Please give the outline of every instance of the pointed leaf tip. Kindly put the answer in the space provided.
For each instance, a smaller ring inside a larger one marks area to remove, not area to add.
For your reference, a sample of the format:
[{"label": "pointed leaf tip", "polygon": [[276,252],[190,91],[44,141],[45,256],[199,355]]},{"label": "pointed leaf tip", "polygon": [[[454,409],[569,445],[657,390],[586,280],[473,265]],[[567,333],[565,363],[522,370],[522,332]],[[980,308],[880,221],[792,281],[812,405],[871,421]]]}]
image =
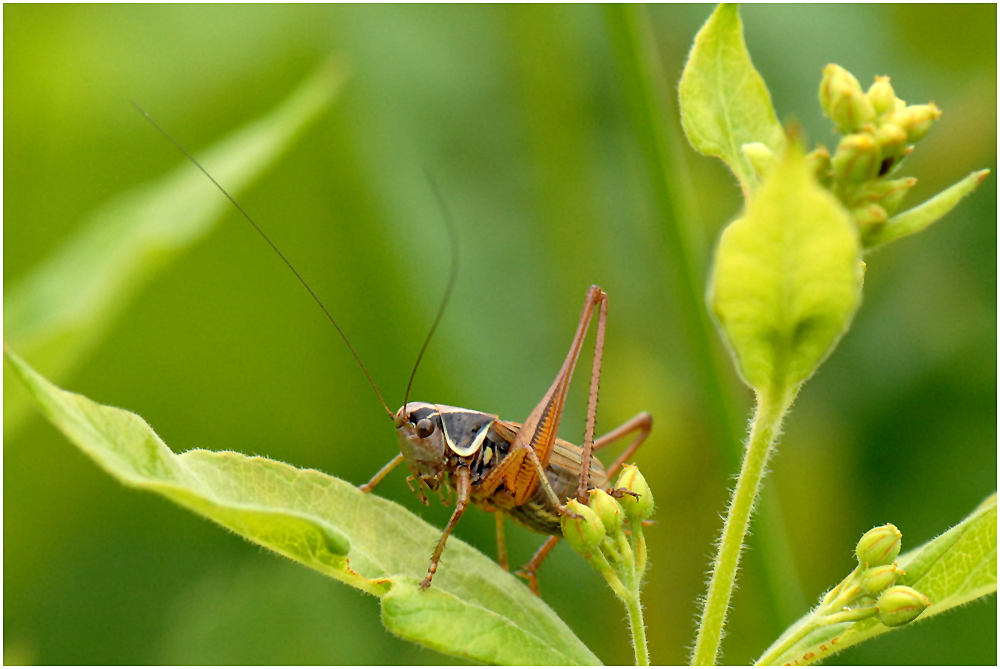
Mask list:
[{"label": "pointed leaf tip", "polygon": [[921,204],[890,218],[883,227],[874,234],[866,236],[865,241],[866,252],[922,231],[946,215],[957,206],[959,202],[976,189],[991,172],[988,168],[971,173],[963,179]]},{"label": "pointed leaf tip", "polygon": [[734,4],[722,4],[715,11],[697,35],[682,76],[679,89],[682,126],[692,146],[702,154],[721,158],[737,176],[747,197],[759,187],[760,182],[750,162],[741,149],[744,145],[759,142],[778,154],[784,143],[784,133],[777,119],[766,85],[752,63],[745,42],[738,7]]}]

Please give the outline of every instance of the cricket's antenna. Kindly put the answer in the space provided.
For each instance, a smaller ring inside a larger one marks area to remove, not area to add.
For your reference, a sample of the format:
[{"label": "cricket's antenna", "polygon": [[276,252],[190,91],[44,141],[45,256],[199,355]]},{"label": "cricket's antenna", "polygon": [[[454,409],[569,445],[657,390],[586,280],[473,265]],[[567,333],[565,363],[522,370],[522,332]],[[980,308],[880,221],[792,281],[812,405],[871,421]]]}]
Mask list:
[{"label": "cricket's antenna", "polygon": [[446,307],[450,299],[457,277],[459,259],[457,235],[453,219],[449,208],[438,186],[429,171],[425,169],[425,173],[434,194],[443,213],[443,217],[448,235],[450,247],[450,272],[445,292],[430,330],[420,350],[409,379],[404,397],[403,413],[405,417],[408,398],[417,369],[424,354],[440,322]]},{"label": "cricket's antenna", "polygon": [[132,101],[132,105],[146,118],[149,123],[169,141],[201,171],[229,200],[271,247],[294,274],[319,306],[336,329],[352,353],[389,416],[394,417],[393,413],[386,403],[376,384],[363,363],[359,355],[329,311],[297,270],[259,226],[243,208],[187,150],[165,130],[143,109],[136,102]]}]

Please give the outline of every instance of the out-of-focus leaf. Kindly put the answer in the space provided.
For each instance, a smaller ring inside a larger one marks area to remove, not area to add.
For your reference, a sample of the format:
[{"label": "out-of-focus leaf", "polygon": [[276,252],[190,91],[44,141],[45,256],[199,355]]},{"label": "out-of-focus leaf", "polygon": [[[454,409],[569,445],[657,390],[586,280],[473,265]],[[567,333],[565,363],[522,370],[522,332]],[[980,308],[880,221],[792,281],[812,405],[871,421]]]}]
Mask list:
[{"label": "out-of-focus leaf", "polygon": [[519,664],[600,664],[597,659],[544,602],[492,560],[455,538],[450,539],[432,588],[422,592],[415,584],[426,574],[427,560],[441,532],[397,504],[360,492],[354,485],[314,470],[301,470],[277,461],[235,453],[194,450],[178,455],[172,452],[140,417],[122,409],[100,405],[82,396],[56,388],[5,347],[5,357],[41,409],[42,413],[88,456],[125,485],[155,492],[273,551],[383,599],[383,622],[396,634],[440,651],[486,663]]},{"label": "out-of-focus leaf", "polygon": [[[115,198],[89,216],[76,233],[51,254],[39,267],[4,294],[4,340],[36,362],[45,376],[62,379],[102,340],[133,295],[177,254],[207,234],[231,204],[187,161],[163,178]],[[247,125],[204,152],[202,162],[233,196],[248,186],[290,146],[300,132],[327,106],[343,81],[341,71],[329,63],[300,86],[277,108]],[[24,415],[28,402],[20,391],[6,392],[11,382],[4,372],[4,430],[7,435]]]},{"label": "out-of-focus leaf", "polygon": [[713,269],[709,301],[744,381],[756,390],[774,391],[777,397],[793,391],[815,371],[835,345],[848,326],[860,302],[862,277],[858,234],[845,209],[810,177],[800,148],[793,144],[770,174],[758,196],[751,202],[744,217],[731,224],[721,236]]},{"label": "out-of-focus leaf", "polygon": [[[976,510],[960,523],[935,539],[899,557],[896,563],[907,572],[900,580],[900,585],[909,585],[929,597],[932,603],[921,615],[917,622],[997,591],[997,499],[995,493],[982,503]],[[775,666],[791,663],[803,665],[819,661],[843,649],[892,630],[873,617],[856,623],[842,623],[823,627],[806,636],[775,661]],[[806,616],[791,627],[782,637],[787,637],[810,617]]]},{"label": "out-of-focus leaf", "polygon": [[756,173],[742,149],[744,144],[760,142],[778,154],[784,142],[784,131],[777,119],[766,84],[752,64],[744,39],[738,7],[734,4],[721,4],[698,33],[679,85],[682,124],[689,141],[701,154],[720,157],[735,173],[747,198],[760,186]]},{"label": "out-of-focus leaf", "polygon": [[915,234],[923,230],[947,214],[966,196],[976,189],[989,173],[988,168],[974,172],[925,202],[917,206],[890,218],[882,228],[865,239],[866,250],[871,250],[901,238]]}]

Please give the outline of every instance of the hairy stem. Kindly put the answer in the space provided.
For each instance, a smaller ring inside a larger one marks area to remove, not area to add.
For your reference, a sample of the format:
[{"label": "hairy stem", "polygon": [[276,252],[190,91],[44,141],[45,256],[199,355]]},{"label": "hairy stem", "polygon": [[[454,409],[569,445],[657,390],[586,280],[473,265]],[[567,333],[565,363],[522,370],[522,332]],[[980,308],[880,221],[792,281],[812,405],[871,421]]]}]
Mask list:
[{"label": "hairy stem", "polygon": [[713,665],[718,655],[719,646],[739,563],[742,547],[766,462],[780,431],[781,423],[794,395],[766,389],[758,393],[758,403],[738,482],[734,491],[723,529],[721,542],[714,563],[708,591],[701,617],[692,663],[696,665]]},{"label": "hairy stem", "polygon": [[637,666],[649,666],[649,661],[641,603],[637,591],[634,596],[625,600],[626,607],[628,612],[629,620]]},{"label": "hairy stem", "polygon": [[819,620],[814,620],[809,623],[787,638],[776,644],[765,653],[765,655],[758,659],[754,664],[760,666],[767,666],[771,665],[789,649],[814,630],[821,626]]},{"label": "hairy stem", "polygon": [[[615,43],[618,62],[633,124],[646,160],[667,267],[672,271],[668,286],[676,298],[689,358],[696,369],[700,385],[701,406],[705,407],[707,424],[714,426],[718,443],[728,468],[735,468],[742,454],[743,414],[730,379],[728,358],[722,348],[714,345],[716,331],[704,306],[705,280],[708,258],[708,242],[703,224],[698,220],[692,195],[694,188],[682,153],[677,111],[672,105],[676,92],[663,75],[646,9],[640,6],[624,4],[604,7],[610,33]],[[776,497],[766,495],[760,502],[759,516],[772,519],[762,523],[752,540],[755,544],[752,559],[764,575],[776,633],[795,619],[806,603],[798,582],[786,537],[780,521],[782,515]]]}]

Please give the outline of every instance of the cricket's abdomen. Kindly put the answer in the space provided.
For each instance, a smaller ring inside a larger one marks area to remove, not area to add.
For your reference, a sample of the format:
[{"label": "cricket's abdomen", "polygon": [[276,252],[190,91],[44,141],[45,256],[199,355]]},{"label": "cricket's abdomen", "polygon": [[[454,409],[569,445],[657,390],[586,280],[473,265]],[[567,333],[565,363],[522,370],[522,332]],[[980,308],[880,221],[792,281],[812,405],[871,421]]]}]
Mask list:
[{"label": "cricket's abdomen", "polygon": [[534,495],[525,504],[506,509],[506,513],[518,524],[525,528],[538,533],[562,536],[560,516],[558,511],[554,509],[550,500],[540,485]]}]

